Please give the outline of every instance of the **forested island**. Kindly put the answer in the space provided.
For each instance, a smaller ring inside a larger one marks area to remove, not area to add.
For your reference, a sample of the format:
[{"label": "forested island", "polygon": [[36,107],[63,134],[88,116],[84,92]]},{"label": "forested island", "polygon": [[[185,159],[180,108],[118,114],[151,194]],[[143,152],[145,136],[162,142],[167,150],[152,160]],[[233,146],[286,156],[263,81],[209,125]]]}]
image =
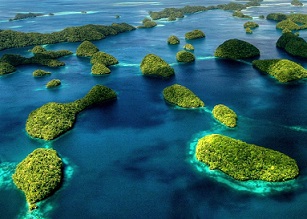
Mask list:
[{"label": "forested island", "polygon": [[195,155],[198,160],[208,165],[211,170],[220,170],[230,176],[237,180],[243,181],[250,180],[260,180],[272,182],[279,182],[293,179],[299,175],[299,169],[295,160],[284,154],[274,150],[251,144],[219,134],[210,134],[198,140]]},{"label": "forested island", "polygon": [[29,135],[35,138],[38,138],[46,140],[51,140],[56,138],[62,134],[66,132],[72,128],[75,122],[77,114],[85,109],[90,106],[118,98],[117,97],[116,93],[111,89],[105,86],[99,85],[95,85],[84,97],[75,101],[68,103],[60,103],[52,102],[48,103],[37,109],[31,112],[26,122],[26,130]]},{"label": "forested island", "polygon": [[57,32],[42,34],[44,33],[37,33],[33,32],[31,33],[27,33],[10,30],[0,30],[0,50],[11,48],[25,47],[26,46],[37,45],[52,44],[64,42],[73,42],[92,41],[104,39],[108,36],[112,35],[116,35],[123,32],[135,30],[136,28],[126,23],[114,23],[108,26],[104,25],[97,25],[91,24],[83,26],[75,27],[68,27],[61,31]]},{"label": "forested island", "polygon": [[289,55],[305,58],[307,58],[307,42],[302,38],[290,32],[289,33],[285,33],[280,37],[276,43],[276,46],[281,49],[286,51]]},{"label": "forested island", "polygon": [[154,54],[147,54],[143,59],[140,65],[141,70],[144,75],[149,76],[160,77],[165,78],[169,78],[169,77],[174,75],[175,73],[173,68],[165,61],[160,57]]},{"label": "forested island", "polygon": [[51,149],[38,148],[31,153],[22,161],[18,164],[14,174],[13,174],[12,178],[15,184],[18,188],[24,192],[30,210],[37,208],[36,203],[48,197],[54,193],[60,186],[62,181],[63,175],[63,164],[61,159],[55,150]]},{"label": "forested island", "polygon": [[228,127],[234,128],[237,124],[237,115],[233,110],[226,106],[222,104],[219,104],[213,107],[212,113],[215,119],[216,119],[220,122]]}]

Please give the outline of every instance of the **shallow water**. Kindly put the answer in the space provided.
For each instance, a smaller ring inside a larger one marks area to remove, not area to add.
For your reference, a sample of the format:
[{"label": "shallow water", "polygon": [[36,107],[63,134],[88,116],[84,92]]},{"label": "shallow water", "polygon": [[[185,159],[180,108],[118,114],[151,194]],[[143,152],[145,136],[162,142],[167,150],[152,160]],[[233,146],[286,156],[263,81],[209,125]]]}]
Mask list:
[{"label": "shallow water", "polygon": [[[56,69],[40,67],[52,72],[51,76],[35,79],[31,74],[39,66],[28,66],[18,67],[18,71],[0,78],[0,140],[1,218],[202,218],[300,218],[307,213],[305,205],[307,198],[306,178],[307,174],[306,157],[307,128],[306,105],[307,88],[305,80],[282,85],[272,78],[253,69],[249,63],[222,60],[213,58],[214,49],[227,39],[238,38],[252,43],[260,49],[262,58],[287,58],[297,61],[307,68],[307,61],[292,58],[276,48],[275,44],[281,33],[272,21],[257,19],[259,15],[276,11],[280,12],[305,11],[306,7],[293,7],[284,1],[266,1],[259,7],[246,9],[246,13],[252,15],[260,26],[253,34],[247,35],[243,27],[246,20],[232,17],[230,12],[215,10],[188,16],[175,22],[158,21],[158,26],[152,29],[140,29],[95,42],[99,49],[115,56],[119,61],[118,65],[111,67],[111,75],[95,77],[90,74],[91,66],[87,58],[79,58],[74,55],[62,58],[67,66]],[[198,169],[191,156],[192,145],[199,138],[210,133],[219,133],[280,151],[296,159],[301,173],[295,181],[295,187],[283,192],[257,193],[239,190],[234,186],[229,186],[229,180],[224,183]],[[125,22],[137,26],[152,11],[160,10],[166,7],[181,7],[188,4],[201,5],[217,5],[216,1],[179,2],[169,1],[152,2],[138,1],[125,2],[115,1],[44,1],[40,4],[31,5],[26,0],[17,0],[0,6],[0,29],[11,29],[23,31],[54,32],[66,27],[91,23],[108,25],[117,22]],[[53,147],[67,162],[64,186],[51,197],[44,201],[36,212],[29,215],[23,194],[12,183],[10,176],[17,164],[37,147]],[[26,118],[31,111],[48,102],[69,102],[84,96],[94,84],[102,84],[116,90],[118,99],[101,107],[95,107],[80,113],[73,129],[54,141],[46,142],[30,138],[24,130]],[[177,82],[189,88],[207,104],[203,109],[183,110],[166,104],[162,96],[162,89]],[[175,68],[176,76],[168,80],[146,78],[141,75],[139,64],[147,53],[158,54]],[[227,105],[239,115],[238,126],[234,129],[225,128],[212,118],[211,111],[215,105],[221,103]],[[178,64],[175,55],[186,43],[193,43],[196,60],[194,64]],[[7,22],[18,12],[33,12],[52,13],[56,15],[18,21]],[[207,38],[185,42],[184,34],[192,29],[202,29]],[[62,43],[45,46],[51,50],[67,49],[75,52],[80,43]],[[47,90],[44,85],[53,78],[58,78],[63,82],[59,88]],[[166,41],[170,35],[177,35],[182,42],[177,46],[167,46]],[[0,51],[0,54],[13,53],[29,56],[28,48]],[[307,31],[302,31],[300,35],[306,39]],[[117,14],[121,15],[120,19],[114,18]],[[87,14],[80,13],[87,10]]]}]

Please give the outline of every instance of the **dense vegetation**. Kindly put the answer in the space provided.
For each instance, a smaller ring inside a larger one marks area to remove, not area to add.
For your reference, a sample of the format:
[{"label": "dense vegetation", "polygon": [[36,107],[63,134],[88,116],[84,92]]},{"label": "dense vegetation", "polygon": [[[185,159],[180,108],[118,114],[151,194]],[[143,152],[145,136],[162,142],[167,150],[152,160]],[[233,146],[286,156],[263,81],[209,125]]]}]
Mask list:
[{"label": "dense vegetation", "polygon": [[216,119],[223,124],[231,128],[236,126],[237,124],[237,116],[235,112],[233,110],[226,106],[222,104],[215,105],[212,111],[214,118]]},{"label": "dense vegetation", "polygon": [[252,17],[248,15],[246,15],[240,11],[237,11],[233,12],[232,16],[242,18],[248,19],[252,19]]},{"label": "dense vegetation", "polygon": [[142,73],[147,76],[155,76],[160,77],[167,78],[171,76],[175,73],[173,68],[166,62],[161,58],[158,56],[154,54],[147,54],[143,59],[140,66]]},{"label": "dense vegetation", "polygon": [[43,16],[45,14],[39,13],[34,13],[28,12],[30,13],[17,13],[14,18],[9,19],[9,21],[19,20],[23,19],[32,18],[39,16]]},{"label": "dense vegetation", "polygon": [[189,40],[200,38],[204,38],[205,36],[204,32],[200,30],[195,30],[188,32],[185,34],[185,38]]},{"label": "dense vegetation", "polygon": [[146,19],[143,19],[142,24],[141,26],[138,26],[138,28],[151,28],[157,26],[157,23],[154,21],[148,18],[144,18]]},{"label": "dense vegetation", "polygon": [[183,86],[178,84],[174,84],[174,85],[167,87],[163,90],[163,95],[165,100],[170,103],[180,106],[180,107],[189,108],[203,107],[205,105],[203,101],[198,97],[190,90],[187,88]]},{"label": "dense vegetation", "polygon": [[177,51],[176,58],[178,62],[194,62],[195,60],[195,58],[194,54],[188,51],[183,50],[178,52]]},{"label": "dense vegetation", "polygon": [[190,51],[194,51],[194,46],[191,44],[188,43],[184,45],[184,49]]},{"label": "dense vegetation", "polygon": [[27,46],[36,45],[51,44],[63,42],[78,42],[100,40],[110,35],[115,35],[123,32],[130,31],[136,28],[126,23],[121,23],[119,24],[115,23],[109,26],[101,25],[94,25],[92,24],[83,26],[75,27],[68,27],[63,30],[58,32],[48,33],[45,34],[32,32],[28,33],[21,32],[10,30],[6,30],[0,31],[0,50],[11,48],[23,47]]},{"label": "dense vegetation", "polygon": [[214,6],[207,6],[209,7],[201,6],[186,6],[182,8],[166,8],[161,11],[157,12],[149,12],[150,17],[154,20],[160,19],[162,18],[166,18],[170,21],[172,21],[176,19],[177,18],[183,18],[185,14],[186,15],[209,10],[222,9],[220,10],[240,11],[247,8],[247,7],[254,6],[258,6],[260,5],[259,0],[253,0],[255,1],[250,1],[245,4],[238,4],[240,3],[231,2],[227,4],[221,4]]},{"label": "dense vegetation", "polygon": [[85,57],[90,57],[94,55],[95,53],[99,51],[99,50],[92,42],[88,41],[85,41],[81,43],[78,47],[76,51],[76,55],[78,56]]},{"label": "dense vegetation", "polygon": [[46,88],[51,88],[56,87],[60,85],[61,85],[61,81],[58,79],[53,79],[51,80],[46,84]]},{"label": "dense vegetation", "polygon": [[297,63],[294,62],[286,59],[269,59],[267,60],[254,60],[252,63],[253,67],[254,67],[261,71],[269,74],[278,80],[278,81],[283,83],[295,80],[298,80],[307,77],[307,70]]},{"label": "dense vegetation", "polygon": [[273,182],[286,181],[295,178],[300,172],[295,160],[284,154],[283,153],[245,142],[225,136],[217,134],[213,134],[201,138],[198,142],[196,150],[196,158],[209,166],[211,170],[220,170],[230,176],[237,180],[245,181],[246,180],[260,180]]},{"label": "dense vegetation", "polygon": [[267,19],[270,20],[279,21],[279,23],[277,23],[276,28],[284,30],[289,30],[291,31],[296,30],[300,30],[307,29],[307,14],[295,13],[288,14],[278,13],[272,13],[268,15],[267,14]]},{"label": "dense vegetation", "polygon": [[113,56],[107,53],[100,51],[96,53],[92,56],[90,61],[93,65],[98,63],[103,64],[106,66],[108,66],[118,64],[118,60]]},{"label": "dense vegetation", "polygon": [[93,64],[93,65],[91,69],[92,74],[96,75],[100,75],[107,74],[111,73],[111,70],[104,64],[100,63],[97,63]]},{"label": "dense vegetation", "polygon": [[231,39],[226,41],[222,44],[218,46],[214,53],[214,56],[222,58],[233,59],[240,59],[256,57],[260,55],[260,52],[258,48],[257,48],[253,45],[245,41],[244,41],[237,39]]},{"label": "dense vegetation", "polygon": [[32,210],[36,208],[36,203],[48,197],[54,193],[59,187],[61,183],[63,175],[63,166],[61,158],[58,156],[56,151],[52,149],[48,149],[38,148],[31,153],[22,161],[17,165],[15,172],[12,177],[14,182],[16,186],[24,192],[29,206],[29,209]]},{"label": "dense vegetation", "polygon": [[284,33],[278,40],[276,44],[277,47],[284,50],[291,55],[300,57],[307,58],[307,42],[302,38],[294,34],[289,32],[290,33]]},{"label": "dense vegetation", "polygon": [[36,70],[31,74],[35,77],[40,77],[44,76],[49,75],[52,73],[41,69],[38,69]]},{"label": "dense vegetation", "polygon": [[244,25],[244,28],[249,28],[253,29],[259,27],[259,26],[260,25],[255,22],[251,21],[246,21],[248,22],[244,23],[243,27]]},{"label": "dense vegetation", "polygon": [[40,46],[35,46],[31,51],[34,55],[33,57],[27,58],[17,54],[4,54],[0,59],[0,68],[2,65],[3,71],[0,72],[3,73],[10,73],[15,71],[17,66],[22,65],[35,64],[42,65],[50,67],[58,67],[63,66],[66,64],[63,62],[56,59],[58,58],[72,54],[72,52],[67,50],[52,51],[48,51],[44,48]]},{"label": "dense vegetation", "polygon": [[111,89],[107,87],[100,85],[95,85],[84,97],[73,102],[67,103],[58,103],[52,102],[48,103],[37,109],[31,112],[26,122],[26,130],[29,135],[36,138],[40,138],[46,140],[51,140],[70,130],[73,126],[76,118],[76,114],[88,107],[95,104],[102,103],[109,100],[114,99],[117,97],[116,93]]},{"label": "dense vegetation", "polygon": [[171,35],[168,39],[168,41],[167,39],[168,44],[173,45],[179,44],[180,42],[179,38],[177,36],[173,35]]},{"label": "dense vegetation", "polygon": [[303,3],[298,0],[292,0],[291,3],[291,5],[298,6],[303,6]]}]

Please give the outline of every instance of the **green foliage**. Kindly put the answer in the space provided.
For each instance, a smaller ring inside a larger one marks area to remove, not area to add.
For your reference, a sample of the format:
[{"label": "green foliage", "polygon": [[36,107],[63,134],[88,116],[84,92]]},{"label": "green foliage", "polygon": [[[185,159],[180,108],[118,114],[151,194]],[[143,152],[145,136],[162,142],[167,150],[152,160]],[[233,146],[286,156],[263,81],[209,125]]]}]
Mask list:
[{"label": "green foliage", "polygon": [[51,44],[63,42],[78,42],[98,40],[104,39],[106,36],[113,35],[128,31],[135,30],[135,27],[132,26],[125,23],[121,23],[119,24],[113,24],[109,26],[99,25],[88,25],[76,27],[68,27],[61,31],[57,32],[43,34],[41,33],[32,33],[34,32],[27,33],[10,30],[5,30],[0,32],[0,50],[11,48],[15,48],[36,45]]},{"label": "green foliage", "polygon": [[268,20],[281,21],[287,19],[287,15],[282,13],[271,13],[267,15],[266,19]]},{"label": "green foliage", "polygon": [[57,154],[56,150],[50,149],[38,148],[28,155],[23,161],[18,164],[14,174],[12,176],[14,182],[17,187],[25,193],[26,199],[29,205],[30,210],[36,209],[36,203],[48,197],[54,193],[59,187],[62,180],[63,174],[63,166],[61,158]]},{"label": "green foliage", "polygon": [[151,76],[155,76],[160,77],[167,78],[173,75],[174,75],[174,69],[166,62],[161,58],[158,56],[154,54],[147,54],[143,59],[140,66],[141,70],[144,75]]},{"label": "green foliage", "polygon": [[295,80],[298,80],[307,77],[307,70],[297,63],[294,62],[286,59],[270,59],[266,60],[254,60],[252,63],[253,67],[254,67],[262,72],[268,73],[269,74],[278,80],[278,81],[283,83]]},{"label": "green foliage", "polygon": [[178,37],[174,35],[171,35],[168,39],[168,41],[167,39],[168,44],[175,45],[180,43],[180,41]]},{"label": "green foliage", "polygon": [[113,56],[104,52],[98,51],[100,52],[95,53],[92,57],[90,61],[93,65],[98,63],[103,64],[106,66],[108,66],[118,64],[118,60]]},{"label": "green foliage", "polygon": [[14,72],[15,70],[16,72],[16,68],[12,65],[6,62],[1,62],[0,60],[0,75],[2,75]]},{"label": "green foliage", "polygon": [[231,39],[226,41],[222,44],[218,46],[218,47],[215,51],[214,56],[222,58],[233,59],[239,59],[250,58],[255,57],[260,55],[260,52],[258,48],[257,48],[253,45],[247,42],[237,39]]},{"label": "green foliage", "polygon": [[246,21],[248,22],[244,23],[244,28],[248,28],[253,29],[259,27],[259,26],[256,22],[250,21]]},{"label": "green foliage", "polygon": [[186,39],[190,40],[200,38],[204,38],[205,36],[204,32],[203,32],[200,30],[196,30],[198,29],[191,31],[186,33],[185,36]]},{"label": "green foliage", "polygon": [[58,79],[53,79],[46,84],[46,88],[51,88],[56,87],[60,85],[61,85],[61,81]]},{"label": "green foliage", "polygon": [[176,18],[183,18],[185,14],[192,14],[197,12],[206,11],[207,9],[206,7],[202,6],[186,6],[182,8],[166,8],[159,12],[151,12],[149,13],[151,18],[154,20],[155,20],[163,18],[168,18],[168,20],[173,21],[171,20],[176,20]]},{"label": "green foliage", "polygon": [[163,90],[163,95],[165,100],[170,103],[180,106],[180,107],[189,108],[204,107],[204,102],[192,92],[192,91],[187,88],[183,86],[178,84],[174,84],[174,85],[167,87]]},{"label": "green foliage", "polygon": [[287,29],[292,30],[300,30],[301,27],[290,19],[285,19],[287,20],[283,20],[278,23],[277,23],[276,27],[277,29],[281,29],[283,30],[287,28]]},{"label": "green foliage", "polygon": [[191,44],[188,43],[184,45],[184,48],[185,50],[194,51],[194,46]]},{"label": "green foliage", "polygon": [[198,142],[196,150],[196,158],[200,161],[208,165],[213,170],[220,170],[230,176],[237,180],[245,181],[246,180],[260,180],[272,182],[286,181],[297,177],[300,172],[295,160],[284,154],[283,153],[245,142],[225,136],[217,134],[212,134],[201,138]]},{"label": "green foliage", "polygon": [[232,16],[238,17],[241,18],[252,19],[252,17],[244,14],[240,11],[236,11],[234,12],[233,12]]},{"label": "green foliage", "polygon": [[113,90],[107,87],[100,85],[95,85],[84,97],[73,102],[69,103],[58,103],[52,102],[48,103],[37,109],[31,112],[26,122],[26,130],[29,135],[33,137],[42,139],[47,140],[51,140],[70,130],[73,126],[76,118],[76,114],[77,114],[86,108],[92,105],[105,102],[112,99],[116,99],[117,95]]},{"label": "green foliage", "polygon": [[103,64],[99,63],[95,63],[92,67],[91,72],[93,73],[91,74],[99,75],[108,74],[112,71],[110,69]]},{"label": "green foliage", "polygon": [[90,57],[94,55],[95,53],[99,51],[99,50],[94,44],[89,41],[85,41],[81,43],[78,47],[76,51],[76,55],[79,56],[86,57]]},{"label": "green foliage", "polygon": [[52,73],[41,69],[38,69],[34,71],[33,74],[34,77],[41,77],[46,75],[50,75]]},{"label": "green foliage", "polygon": [[30,18],[33,18],[38,16],[42,16],[45,14],[39,13],[33,13],[29,12],[31,13],[17,13],[14,18],[9,19],[9,21],[18,20]]},{"label": "green foliage", "polygon": [[235,112],[233,110],[226,106],[222,104],[215,105],[212,111],[214,118],[216,119],[223,124],[227,126],[232,128],[236,126],[237,124],[237,116]]},{"label": "green foliage", "polygon": [[181,51],[177,52],[176,57],[177,61],[180,62],[193,62],[195,61],[195,57],[194,54],[188,51],[182,50],[184,51]]},{"label": "green foliage", "polygon": [[157,26],[157,23],[156,22],[151,20],[152,19],[146,18],[142,21],[142,24],[144,24],[138,27],[139,28],[151,28]]},{"label": "green foliage", "polygon": [[298,0],[292,0],[291,3],[291,5],[298,6],[303,6],[303,3]]},{"label": "green foliage", "polygon": [[253,32],[251,28],[247,27],[248,28],[245,28],[246,33],[248,34],[252,34]]}]

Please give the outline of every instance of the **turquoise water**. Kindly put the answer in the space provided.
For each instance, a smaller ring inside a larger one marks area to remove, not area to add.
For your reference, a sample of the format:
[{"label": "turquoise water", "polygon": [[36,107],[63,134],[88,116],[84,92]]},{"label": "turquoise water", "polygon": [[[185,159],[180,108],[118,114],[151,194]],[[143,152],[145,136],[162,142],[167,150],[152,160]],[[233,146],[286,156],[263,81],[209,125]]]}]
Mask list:
[{"label": "turquoise water", "polygon": [[[261,7],[250,8],[245,11],[261,26],[248,36],[243,28],[244,20],[232,17],[230,12],[215,10],[188,16],[175,22],[158,21],[158,26],[152,29],[140,29],[95,42],[99,49],[113,55],[119,60],[119,64],[112,67],[110,76],[95,77],[90,74],[91,66],[87,58],[79,58],[74,55],[61,58],[67,66],[56,69],[42,68],[52,72],[51,76],[35,79],[31,74],[39,66],[28,66],[18,67],[18,72],[0,77],[0,143],[0,190],[1,218],[192,218],[302,218],[306,214],[307,190],[306,186],[307,168],[306,164],[307,152],[306,81],[281,84],[252,68],[250,63],[221,60],[213,58],[214,49],[227,39],[238,38],[252,43],[261,50],[261,58],[286,58],[299,62],[307,69],[307,61],[291,57],[276,48],[275,44],[281,33],[275,26],[274,22],[258,19],[259,15],[276,11],[288,13],[292,11],[304,12],[306,7],[293,7],[285,1],[264,1]],[[229,1],[189,1],[133,1],[129,2],[111,1],[57,1],[43,1],[39,4],[30,4],[24,0],[16,0],[0,4],[0,29],[12,29],[20,31],[54,32],[70,26],[92,23],[108,25],[117,22],[125,22],[137,26],[148,15],[148,11],[161,10],[166,7],[181,7],[188,4],[201,5],[216,5]],[[301,173],[297,179],[287,184],[283,191],[276,191],[280,186],[246,185],[238,183],[220,174],[204,172],[192,155],[197,139],[210,133],[219,133],[280,151],[296,159]],[[101,107],[92,108],[80,113],[73,129],[54,141],[47,142],[30,138],[25,131],[25,122],[30,112],[49,101],[69,102],[84,96],[94,84],[103,84],[115,90],[119,96],[117,100]],[[37,147],[52,147],[65,159],[66,169],[64,186],[51,197],[42,202],[39,209],[30,214],[23,195],[13,184],[10,177],[18,163]],[[189,88],[205,102],[205,108],[194,110],[183,110],[166,104],[162,96],[162,89],[177,82]],[[144,78],[138,66],[147,53],[154,53],[160,56],[174,67],[176,76],[168,80]],[[185,46],[184,33],[194,29],[202,29],[207,38],[187,42],[194,44],[196,60],[194,64],[177,64],[175,54]],[[238,126],[234,129],[225,128],[214,120],[210,112],[219,102],[227,105],[239,115]],[[30,12],[55,13],[54,15],[20,21],[8,22],[17,12]],[[51,50],[68,49],[75,53],[79,43],[62,43],[45,46]],[[44,85],[53,78],[58,78],[63,82],[59,88],[47,90]],[[167,46],[166,39],[173,34],[179,37],[182,42],[177,46]],[[28,48],[0,51],[0,54],[13,53],[29,56]],[[307,40],[307,31],[303,31],[299,34]],[[120,19],[114,18],[117,14],[121,15]]]}]

